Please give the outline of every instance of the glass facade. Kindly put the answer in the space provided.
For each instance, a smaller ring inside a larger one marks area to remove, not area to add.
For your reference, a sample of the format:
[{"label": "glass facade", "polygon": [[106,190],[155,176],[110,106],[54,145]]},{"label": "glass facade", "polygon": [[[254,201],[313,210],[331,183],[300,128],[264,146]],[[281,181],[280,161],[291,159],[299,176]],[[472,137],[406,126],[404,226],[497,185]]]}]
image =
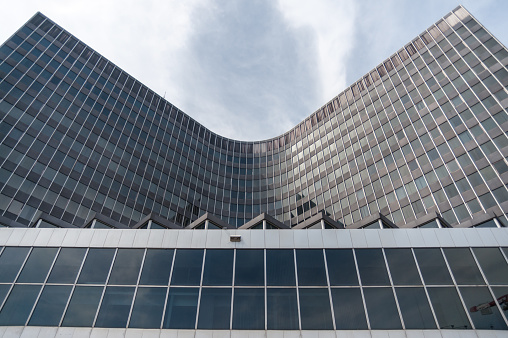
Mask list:
[{"label": "glass facade", "polygon": [[39,226],[82,226],[97,214],[124,226],[132,226],[148,215],[156,215],[181,226],[187,225],[205,213],[215,215],[236,228],[264,212],[288,226],[296,226],[321,211],[348,227],[379,212],[396,226],[403,227],[428,214],[439,213],[445,226],[457,226],[488,212],[496,214],[501,224],[506,222],[507,202],[507,118],[508,50],[462,7],[458,7],[358,81],[284,135],[260,142],[243,142],[227,139],[211,132],[47,18],[39,13],[0,47],[0,223],[9,226],[34,226],[42,216]]}]

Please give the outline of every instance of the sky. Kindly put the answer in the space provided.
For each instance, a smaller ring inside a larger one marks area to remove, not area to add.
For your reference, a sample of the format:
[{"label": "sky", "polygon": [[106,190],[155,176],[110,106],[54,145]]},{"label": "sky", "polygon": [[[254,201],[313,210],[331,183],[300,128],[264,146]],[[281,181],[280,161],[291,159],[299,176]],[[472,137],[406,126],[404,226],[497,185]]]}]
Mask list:
[{"label": "sky", "polygon": [[[3,4],[0,16],[0,39],[2,43],[38,11],[47,16],[115,64],[212,131],[232,139],[255,141],[275,137],[289,130],[398,50],[458,5],[457,1],[443,0],[409,1],[405,0],[317,0],[313,1],[293,0],[248,0],[242,1],[206,0],[143,0],[17,0]],[[462,4],[495,36],[504,44],[508,46],[508,0],[463,0]]]}]

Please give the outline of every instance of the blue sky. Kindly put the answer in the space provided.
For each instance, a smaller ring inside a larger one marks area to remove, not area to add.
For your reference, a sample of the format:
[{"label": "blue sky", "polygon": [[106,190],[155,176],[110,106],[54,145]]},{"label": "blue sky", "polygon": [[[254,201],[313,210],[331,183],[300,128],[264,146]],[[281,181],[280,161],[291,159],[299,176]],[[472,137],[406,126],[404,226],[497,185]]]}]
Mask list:
[{"label": "blue sky", "polygon": [[[210,0],[163,1],[109,0],[38,0],[21,0],[4,5],[0,18],[0,41],[4,41],[37,11],[42,12],[106,57],[211,130],[227,137],[243,140],[260,140],[270,138],[287,131],[373,68],[458,5],[455,1],[443,0],[413,1],[395,0],[379,1],[369,0],[355,1],[333,0],[320,1],[272,0],[230,1]],[[508,45],[508,2],[501,0],[462,1],[462,4],[504,44]]]}]

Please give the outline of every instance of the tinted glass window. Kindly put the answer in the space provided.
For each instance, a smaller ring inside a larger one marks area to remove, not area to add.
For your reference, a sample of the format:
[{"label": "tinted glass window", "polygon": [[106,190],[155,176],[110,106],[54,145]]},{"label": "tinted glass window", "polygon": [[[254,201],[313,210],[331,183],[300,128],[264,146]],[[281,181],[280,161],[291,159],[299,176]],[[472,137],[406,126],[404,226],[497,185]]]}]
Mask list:
[{"label": "tinted glass window", "polygon": [[4,305],[0,313],[0,325],[19,326],[24,326],[33,307],[41,288],[41,285],[15,285]]},{"label": "tinted glass window", "polygon": [[47,285],[43,290],[30,320],[29,325],[42,326],[58,326],[62,316],[73,286]]},{"label": "tinted glass window", "polygon": [[95,316],[103,290],[103,287],[87,286],[76,286],[72,296],[62,324],[62,326],[91,327],[93,323]]},{"label": "tinted glass window", "polygon": [[115,251],[114,249],[107,249],[93,248],[88,250],[89,251],[85,260],[82,270],[78,279],[78,283],[87,284],[104,284],[108,275],[111,265]]},{"label": "tinted glass window", "polygon": [[295,279],[294,256],[293,250],[266,250],[266,261],[267,285],[280,286],[295,286]]},{"label": "tinted glass window", "polygon": [[422,282],[417,269],[411,249],[385,249],[386,256],[391,275],[394,285],[415,285],[422,284]]},{"label": "tinted glass window", "polygon": [[19,247],[6,247],[2,253],[0,257],[0,271],[3,271],[0,274],[0,282],[5,283],[13,282],[21,267],[28,253],[29,248]]},{"label": "tinted glass window", "polygon": [[298,279],[299,285],[306,286],[326,286],[327,284],[325,268],[324,262],[323,251],[321,250],[296,250],[297,265],[297,269]]},{"label": "tinted glass window", "polygon": [[26,283],[39,283],[44,282],[57,252],[58,248],[34,248],[31,253],[22,270],[17,282]]},{"label": "tinted glass window", "polygon": [[459,289],[467,309],[469,309],[469,314],[474,324],[476,329],[501,330],[506,330],[507,327],[487,287],[461,287]]},{"label": "tinted glass window", "polygon": [[362,285],[390,285],[390,282],[388,276],[384,259],[381,249],[357,249],[355,251]]},{"label": "tinted glass window", "polygon": [[117,327],[126,327],[129,314],[132,302],[134,291],[134,287],[107,287],[100,308],[95,325],[97,327],[108,327],[112,328]]},{"label": "tinted glass window", "polygon": [[326,250],[326,258],[328,269],[329,276],[331,285],[359,285],[357,273],[352,250],[350,249],[339,249],[335,250]]},{"label": "tinted glass window", "polygon": [[62,248],[57,258],[53,268],[48,279],[48,283],[68,283],[70,284],[75,282],[77,275],[82,264],[83,259],[87,249],[81,248]]},{"label": "tinted glass window", "polygon": [[163,328],[174,329],[195,329],[199,289],[197,288],[170,288],[167,303]]},{"label": "tinted glass window", "polygon": [[229,329],[230,325],[231,294],[231,288],[202,288],[201,297],[198,322],[198,329]]},{"label": "tinted glass window", "polygon": [[233,258],[234,250],[207,250],[206,253],[205,264],[203,276],[203,285],[215,285],[232,286]]},{"label": "tinted glass window", "polygon": [[236,250],[235,277],[235,285],[250,286],[260,286],[264,285],[264,254],[263,250],[253,250],[248,249],[244,250]]},{"label": "tinted glass window", "polygon": [[2,304],[11,286],[12,285],[4,284],[0,284],[0,304]]},{"label": "tinted glass window", "polygon": [[487,279],[490,284],[499,284],[504,285],[508,284],[508,266],[505,259],[498,248],[474,248],[473,250],[484,273]]},{"label": "tinted glass window", "polygon": [[398,329],[402,328],[392,289],[390,288],[363,288],[367,310],[370,323],[372,329]]},{"label": "tinted glass window", "polygon": [[138,288],[136,295],[130,320],[129,327],[134,328],[160,328],[166,295],[167,288],[162,288]]},{"label": "tinted glass window", "polygon": [[446,248],[444,252],[450,266],[450,268],[455,278],[456,284],[472,284],[476,285],[481,284],[486,284],[469,249],[465,248]]},{"label": "tinted glass window", "polygon": [[414,250],[423,278],[426,284],[437,285],[451,285],[452,281],[447,267],[443,257],[441,253],[440,249],[428,249],[420,248]]},{"label": "tinted glass window", "polygon": [[301,326],[302,330],[333,330],[333,324],[331,315],[329,295],[327,289],[299,289],[299,293],[301,317]]},{"label": "tinted glass window", "polygon": [[396,292],[400,308],[406,329],[435,329],[436,325],[428,301],[427,297],[423,288],[396,288]]},{"label": "tinted glass window", "polygon": [[339,330],[368,329],[361,293],[359,288],[332,288],[331,291],[335,316],[336,328]]},{"label": "tinted glass window", "polygon": [[297,330],[299,325],[298,322],[298,313],[296,289],[281,289],[269,288],[267,291],[267,328],[274,330]]},{"label": "tinted glass window", "polygon": [[455,288],[449,287],[438,287],[436,288],[427,288],[429,295],[440,329],[470,329],[471,327]]},{"label": "tinted glass window", "polygon": [[109,280],[107,284],[111,284],[130,285],[137,284],[141,263],[143,258],[144,250],[142,249],[118,249]]},{"label": "tinted glass window", "polygon": [[203,258],[203,250],[193,250],[181,249],[176,251],[176,253],[171,284],[174,285],[199,285],[200,283],[202,266]]},{"label": "tinted glass window", "polygon": [[234,291],[233,316],[232,329],[264,330],[265,324],[265,320],[264,316],[265,312],[264,299],[264,289],[262,288],[255,289],[243,288],[236,288]]},{"label": "tinted glass window", "polygon": [[142,271],[140,279],[140,284],[149,285],[168,285],[168,284],[173,257],[173,250],[161,249],[147,249]]}]

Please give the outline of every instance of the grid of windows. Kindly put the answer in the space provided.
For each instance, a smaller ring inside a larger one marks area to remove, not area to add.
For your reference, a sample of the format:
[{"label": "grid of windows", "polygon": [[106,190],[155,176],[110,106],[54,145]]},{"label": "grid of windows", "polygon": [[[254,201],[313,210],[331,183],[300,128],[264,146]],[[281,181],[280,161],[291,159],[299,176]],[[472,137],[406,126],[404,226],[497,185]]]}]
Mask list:
[{"label": "grid of windows", "polygon": [[22,247],[4,247],[0,256],[0,325],[11,325],[196,329],[301,330],[392,329],[508,329],[506,316],[508,309],[508,248],[425,248],[341,249],[161,249]]},{"label": "grid of windows", "polygon": [[292,226],[323,210],[347,226],[379,211],[396,224],[402,225],[428,213],[439,212],[449,224],[456,225],[488,210],[503,216],[507,210],[507,117],[508,51],[495,39],[464,8],[459,7],[285,135],[262,142],[242,142],[226,139],[209,131],[41,14],[35,16],[0,48],[0,213],[2,217],[26,225],[33,224],[43,212],[79,227],[96,212],[127,225],[133,225],[147,214],[154,213],[185,226],[205,212],[218,215],[231,224],[238,227],[263,211]]}]

